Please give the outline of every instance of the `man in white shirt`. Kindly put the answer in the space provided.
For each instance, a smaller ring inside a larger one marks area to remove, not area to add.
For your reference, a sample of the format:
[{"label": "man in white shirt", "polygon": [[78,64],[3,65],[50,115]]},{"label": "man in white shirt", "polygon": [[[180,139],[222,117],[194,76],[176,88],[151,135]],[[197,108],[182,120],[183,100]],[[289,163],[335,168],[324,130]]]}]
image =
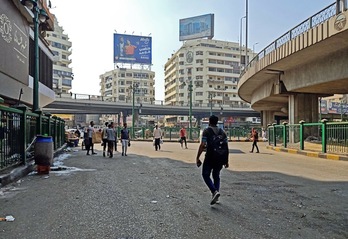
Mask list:
[{"label": "man in white shirt", "polygon": [[160,142],[160,141],[162,137],[162,132],[160,128],[159,129],[158,125],[156,125],[154,131],[153,130],[153,135],[155,142],[155,149],[156,151],[161,149]]}]

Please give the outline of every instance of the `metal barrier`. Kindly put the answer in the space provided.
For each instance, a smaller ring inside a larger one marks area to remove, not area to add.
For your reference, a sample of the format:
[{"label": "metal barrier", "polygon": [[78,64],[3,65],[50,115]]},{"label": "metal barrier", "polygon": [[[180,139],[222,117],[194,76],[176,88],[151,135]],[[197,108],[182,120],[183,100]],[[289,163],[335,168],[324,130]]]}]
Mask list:
[{"label": "metal barrier", "polygon": [[33,145],[33,141],[39,131],[44,135],[53,136],[54,144],[54,149],[61,147],[65,142],[64,134],[65,122],[57,117],[51,117],[42,113],[38,114],[28,111],[26,107],[11,108],[4,106],[0,106],[0,170],[3,170],[7,168],[21,164],[25,164],[32,159],[34,150]]},{"label": "metal barrier", "polygon": [[348,122],[328,122],[325,120],[319,123],[310,123],[300,122],[300,124],[288,125],[286,122],[282,125],[268,125],[268,137],[269,145],[278,146],[286,148],[292,148],[302,150],[318,151],[323,153],[327,153],[348,154]]}]

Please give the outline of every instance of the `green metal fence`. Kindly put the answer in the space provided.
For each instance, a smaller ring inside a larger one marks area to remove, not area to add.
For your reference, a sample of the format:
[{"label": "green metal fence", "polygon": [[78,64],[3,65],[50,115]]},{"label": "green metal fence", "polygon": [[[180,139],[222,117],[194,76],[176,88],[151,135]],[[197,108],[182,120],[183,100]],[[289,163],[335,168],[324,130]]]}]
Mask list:
[{"label": "green metal fence", "polygon": [[0,106],[0,170],[3,170],[7,168],[21,164],[25,164],[33,159],[34,147],[35,146],[34,142],[38,132],[41,132],[42,135],[52,136],[54,144],[54,149],[61,147],[65,142],[65,122],[59,118],[55,117],[51,117],[42,113],[37,114],[28,111],[26,107],[11,108],[4,106]]},{"label": "green metal fence", "polygon": [[269,145],[280,146],[286,148],[291,148],[301,150],[319,151],[323,153],[331,153],[348,154],[348,122],[328,122],[324,120],[319,123],[310,123],[300,122],[300,124],[289,125],[285,123],[282,125],[269,125],[267,130],[268,132],[268,137]]},{"label": "green metal fence", "polygon": [[[225,129],[225,131],[230,141],[231,140],[249,140],[251,136],[251,128],[253,127],[235,127],[231,128]],[[165,128],[161,128],[163,135],[164,139],[171,140],[178,140],[180,137],[180,127],[163,127]],[[134,129],[135,135],[135,139],[152,139],[153,133],[153,128],[145,127],[135,127]],[[192,140],[197,141],[199,141],[200,135],[200,128],[192,128]],[[262,129],[261,127],[257,127],[259,128],[254,128],[259,132],[259,136],[261,137]],[[188,136],[187,138],[189,138],[189,128],[185,128]],[[120,132],[121,127],[116,131]],[[130,132],[132,131],[130,127]]]}]

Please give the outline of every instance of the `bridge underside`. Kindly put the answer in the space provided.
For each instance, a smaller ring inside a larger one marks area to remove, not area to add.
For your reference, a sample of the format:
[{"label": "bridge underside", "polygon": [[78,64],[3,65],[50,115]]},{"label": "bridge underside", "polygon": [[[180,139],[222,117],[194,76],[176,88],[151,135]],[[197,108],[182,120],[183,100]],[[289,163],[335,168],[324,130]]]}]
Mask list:
[{"label": "bridge underside", "polygon": [[[263,125],[265,126],[269,123],[274,123],[276,117],[289,119],[289,123],[297,123],[301,120],[308,122],[317,122],[319,117],[319,103],[318,98],[337,94],[348,94],[348,27],[334,34],[332,33],[335,19],[330,20],[317,27],[316,34],[314,30],[304,33],[296,38],[285,44],[255,63],[248,70],[242,77],[239,86],[239,94],[241,98],[250,103],[255,110],[261,112]],[[322,39],[318,42],[318,32],[321,28]],[[297,45],[302,45],[302,49],[296,49]]]}]

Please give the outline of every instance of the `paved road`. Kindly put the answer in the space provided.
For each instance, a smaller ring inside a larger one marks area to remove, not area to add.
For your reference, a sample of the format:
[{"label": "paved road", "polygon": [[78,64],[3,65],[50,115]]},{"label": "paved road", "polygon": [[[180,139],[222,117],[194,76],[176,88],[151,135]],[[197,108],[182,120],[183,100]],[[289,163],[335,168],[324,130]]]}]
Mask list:
[{"label": "paved road", "polygon": [[127,157],[122,157],[118,152],[114,159],[102,158],[99,144],[98,154],[93,156],[85,156],[85,151],[71,152],[68,158],[56,161],[64,164],[69,170],[51,172],[49,177],[32,174],[16,183],[0,189],[0,216],[13,215],[15,222],[0,222],[0,238],[119,238],[137,239],[158,238],[174,239],[179,238],[196,239],[239,238],[348,238],[348,162],[314,158],[269,150],[260,142],[261,154],[249,153],[251,143],[230,143],[230,168],[222,170],[222,180],[220,204],[209,206],[211,195],[202,180],[200,170],[194,165],[198,144],[189,144],[189,149],[181,149],[178,143],[163,143],[161,151],[155,151],[150,142],[133,142]]}]

